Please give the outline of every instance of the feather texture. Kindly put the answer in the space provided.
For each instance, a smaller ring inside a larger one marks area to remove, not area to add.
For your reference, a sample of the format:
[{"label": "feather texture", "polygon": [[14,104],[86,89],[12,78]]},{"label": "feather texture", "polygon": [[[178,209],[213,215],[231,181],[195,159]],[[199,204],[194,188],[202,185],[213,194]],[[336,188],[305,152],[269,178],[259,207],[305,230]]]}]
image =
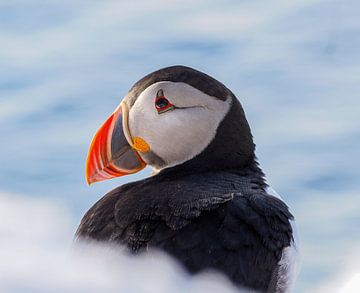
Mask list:
[{"label": "feather texture", "polygon": [[103,241],[112,241],[128,247],[131,252],[138,253],[153,247],[162,250],[177,258],[189,272],[193,273],[214,269],[222,272],[230,278],[235,284],[267,292],[270,287],[272,277],[278,266],[284,248],[290,246],[292,238],[292,229],[290,223],[292,216],[287,207],[281,200],[266,193],[261,175],[256,175],[256,171],[250,169],[246,172],[233,170],[177,176],[163,172],[151,178],[128,184],[113,190],[93,206],[84,217],[77,232],[77,237],[95,239]]}]

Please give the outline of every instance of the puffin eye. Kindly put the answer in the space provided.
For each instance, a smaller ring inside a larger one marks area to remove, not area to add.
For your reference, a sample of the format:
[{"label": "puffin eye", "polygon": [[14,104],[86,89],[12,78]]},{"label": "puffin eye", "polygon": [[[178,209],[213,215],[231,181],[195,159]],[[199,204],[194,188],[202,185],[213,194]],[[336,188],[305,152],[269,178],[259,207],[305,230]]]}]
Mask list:
[{"label": "puffin eye", "polygon": [[169,101],[164,97],[160,97],[156,99],[155,104],[157,109],[161,109],[164,108],[169,105]]},{"label": "puffin eye", "polygon": [[160,89],[157,93],[157,95],[155,101],[155,107],[159,114],[166,112],[175,108],[164,95],[163,90]]}]

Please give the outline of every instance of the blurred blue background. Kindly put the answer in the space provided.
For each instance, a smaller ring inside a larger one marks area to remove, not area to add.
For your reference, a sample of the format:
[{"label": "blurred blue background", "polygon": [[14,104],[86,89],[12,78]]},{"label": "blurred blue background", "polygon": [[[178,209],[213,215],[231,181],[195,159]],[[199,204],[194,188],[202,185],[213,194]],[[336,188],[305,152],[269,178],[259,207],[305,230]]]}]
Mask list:
[{"label": "blurred blue background", "polygon": [[162,67],[178,64],[190,66],[205,72],[220,80],[232,90],[243,104],[257,144],[257,155],[270,183],[290,206],[297,219],[302,246],[303,264],[295,292],[309,292],[340,273],[345,265],[345,257],[360,247],[360,188],[359,184],[360,146],[360,37],[359,2],[354,0],[344,1],[297,0],[293,1],[128,1],[39,1],[0,1],[0,192],[28,197],[46,198],[63,204],[71,213],[74,232],[83,214],[94,202],[111,189],[123,183],[148,176],[149,170],[131,176],[87,186],[84,177],[84,165],[89,144],[95,131],[116,107],[133,83],[146,74]]}]

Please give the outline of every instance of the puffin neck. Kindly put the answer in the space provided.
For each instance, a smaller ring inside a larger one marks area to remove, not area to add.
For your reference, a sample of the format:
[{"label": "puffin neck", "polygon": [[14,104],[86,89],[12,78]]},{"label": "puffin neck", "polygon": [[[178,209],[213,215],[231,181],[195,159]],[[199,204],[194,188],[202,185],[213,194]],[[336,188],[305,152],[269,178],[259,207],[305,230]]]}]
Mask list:
[{"label": "puffin neck", "polygon": [[[158,175],[174,175],[179,176],[197,173],[210,172],[226,170],[247,170],[257,164],[255,154],[255,147],[249,125],[246,119],[245,114],[239,102],[234,95],[232,97],[232,104],[228,113],[220,124],[213,140],[201,153],[190,160],[179,165],[161,170]],[[258,169],[262,172],[260,168]]]}]

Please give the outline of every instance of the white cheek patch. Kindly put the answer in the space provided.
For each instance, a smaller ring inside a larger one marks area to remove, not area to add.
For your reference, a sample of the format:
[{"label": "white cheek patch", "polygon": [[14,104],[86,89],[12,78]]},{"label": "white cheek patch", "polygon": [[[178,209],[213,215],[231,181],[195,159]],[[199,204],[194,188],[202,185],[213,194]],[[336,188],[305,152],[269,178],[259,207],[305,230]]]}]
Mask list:
[{"label": "white cheek patch", "polygon": [[[214,138],[219,125],[230,109],[231,101],[230,97],[225,101],[216,98],[205,94],[204,93],[185,83],[179,83],[166,81],[153,84],[144,90],[137,99],[135,103],[130,110],[129,117],[129,126],[132,137],[138,136],[146,140],[153,152],[166,162],[166,167],[177,165],[191,159],[203,151]],[[158,115],[155,105],[156,94],[161,88],[166,98],[174,105],[183,109],[175,109]]]}]

